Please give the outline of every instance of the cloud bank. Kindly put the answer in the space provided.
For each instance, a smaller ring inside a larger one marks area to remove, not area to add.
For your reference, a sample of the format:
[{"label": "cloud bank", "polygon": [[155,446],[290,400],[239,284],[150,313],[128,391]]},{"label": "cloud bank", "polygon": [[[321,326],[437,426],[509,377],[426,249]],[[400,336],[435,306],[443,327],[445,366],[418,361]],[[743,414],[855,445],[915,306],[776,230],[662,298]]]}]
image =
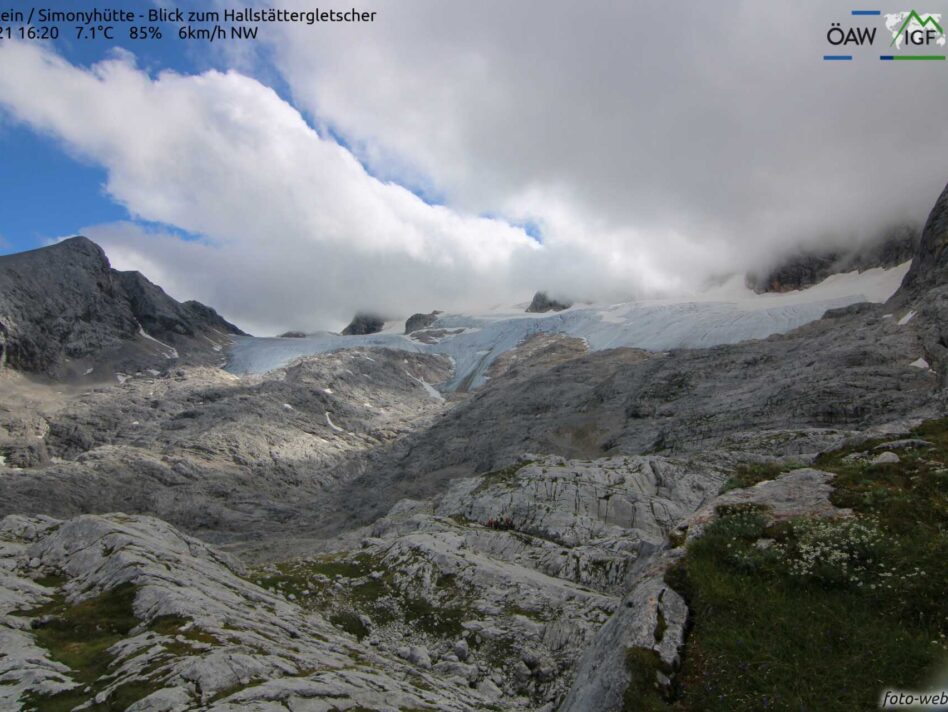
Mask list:
[{"label": "cloud bank", "polygon": [[[527,299],[539,287],[573,297],[607,300],[698,290],[709,278],[759,267],[801,244],[855,242],[904,219],[921,220],[945,182],[943,151],[948,142],[943,66],[882,67],[866,62],[831,68],[820,61],[826,27],[850,5],[725,2],[702,6],[653,2],[584,4],[563,0],[468,3],[410,0],[395,5],[370,1],[359,6],[380,12],[375,24],[270,30],[266,55],[291,92],[291,105],[261,82],[238,71],[148,75],[126,53],[85,70],[38,46],[6,41],[0,48],[0,109],[108,170],[107,192],[139,222],[91,226],[83,231],[103,244],[118,267],[140,269],[179,298],[196,298],[218,307],[227,317],[258,333],[339,327],[359,308],[401,315],[433,309],[472,309]],[[240,66],[248,73],[261,58],[241,53]],[[542,243],[515,225],[538,224]],[[402,185],[443,202],[432,206]],[[200,237],[185,240],[174,227]]]},{"label": "cloud bank", "polygon": [[[694,262],[724,266],[760,259],[787,243],[854,238],[887,222],[923,218],[948,178],[941,155],[948,142],[948,105],[943,65],[917,63],[892,71],[868,55],[846,66],[821,62],[831,21],[850,21],[851,2],[815,3],[725,1],[700,4],[647,0],[631,3],[578,3],[571,0],[489,0],[473,3],[409,0],[395,11],[389,3],[367,0],[366,6],[379,11],[381,20],[370,26],[312,33],[289,28],[272,44],[280,69],[292,88],[296,102],[345,137],[374,170],[384,175],[431,177],[453,205],[536,218],[563,233],[573,233],[566,216],[579,225],[618,230],[633,228],[663,272],[690,275]],[[687,251],[657,249],[670,231],[699,253],[694,261]]]}]

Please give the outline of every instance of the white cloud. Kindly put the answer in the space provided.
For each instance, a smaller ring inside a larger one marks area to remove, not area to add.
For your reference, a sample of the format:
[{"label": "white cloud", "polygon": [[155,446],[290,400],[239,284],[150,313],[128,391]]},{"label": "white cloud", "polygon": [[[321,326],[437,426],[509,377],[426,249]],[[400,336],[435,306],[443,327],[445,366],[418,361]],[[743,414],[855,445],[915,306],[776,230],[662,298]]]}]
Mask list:
[{"label": "white cloud", "polygon": [[380,11],[375,24],[346,27],[288,28],[273,40],[273,50],[298,104],[346,138],[377,173],[429,181],[455,206],[542,219],[555,239],[599,249],[603,232],[621,237],[623,256],[646,256],[663,281],[693,282],[710,273],[751,267],[796,244],[861,239],[888,223],[923,219],[947,179],[941,149],[948,144],[948,94],[942,91],[944,67],[918,62],[892,71],[867,48],[854,63],[825,64],[826,31],[834,20],[850,23],[850,2],[745,2],[686,3],[651,0],[583,4],[572,0],[486,0],[476,3],[366,0],[361,4]]},{"label": "white cloud", "polygon": [[522,231],[499,221],[463,216],[447,208],[429,206],[404,188],[371,178],[346,150],[317,136],[296,111],[265,86],[240,74],[209,72],[196,77],[165,73],[152,80],[122,56],[82,70],[32,44],[8,43],[1,48],[0,101],[18,119],[60,138],[72,150],[103,164],[108,169],[107,191],[137,217],[178,227],[208,237],[199,244],[121,224],[91,230],[126,267],[139,266],[180,296],[193,296],[224,307],[227,314],[265,330],[336,325],[356,308],[388,309],[400,315],[410,309],[460,305],[486,293],[498,300],[525,291],[510,274],[517,264],[526,265],[542,250]]},{"label": "white cloud", "polygon": [[[403,315],[418,310],[467,308],[524,299],[537,287],[578,297],[614,299],[659,291],[693,291],[714,275],[753,268],[800,243],[861,239],[887,223],[922,218],[945,183],[942,148],[948,141],[948,96],[938,90],[943,68],[927,62],[892,68],[864,60],[845,67],[821,63],[828,24],[848,12],[849,4],[750,3],[734,0],[698,6],[660,2],[582,4],[567,0],[467,3],[409,0],[395,4],[364,0],[380,10],[373,25],[267,28],[260,77],[277,71],[311,121],[344,137],[354,154],[314,132],[296,109],[260,82],[236,72],[148,76],[126,54],[84,70],[35,45],[4,43],[0,50],[0,108],[108,169],[107,191],[135,217],[202,235],[198,243],[129,223],[89,228],[122,266],[139,268],[177,296],[205,300],[242,324],[261,331],[341,326],[356,309],[367,308]],[[541,225],[542,247],[502,220],[477,218],[482,213]],[[430,206],[397,184],[416,185],[444,198],[445,206]],[[239,67],[253,68],[254,56],[240,52]]]}]

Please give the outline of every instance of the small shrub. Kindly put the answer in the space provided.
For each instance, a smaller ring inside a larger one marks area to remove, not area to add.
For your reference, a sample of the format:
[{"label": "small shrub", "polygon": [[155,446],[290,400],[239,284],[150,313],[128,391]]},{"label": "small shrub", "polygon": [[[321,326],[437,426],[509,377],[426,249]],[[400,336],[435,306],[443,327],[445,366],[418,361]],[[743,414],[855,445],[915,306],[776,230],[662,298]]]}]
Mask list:
[{"label": "small shrub", "polygon": [[360,641],[370,632],[358,615],[350,611],[339,611],[330,615],[329,620],[333,625],[356,637]]}]

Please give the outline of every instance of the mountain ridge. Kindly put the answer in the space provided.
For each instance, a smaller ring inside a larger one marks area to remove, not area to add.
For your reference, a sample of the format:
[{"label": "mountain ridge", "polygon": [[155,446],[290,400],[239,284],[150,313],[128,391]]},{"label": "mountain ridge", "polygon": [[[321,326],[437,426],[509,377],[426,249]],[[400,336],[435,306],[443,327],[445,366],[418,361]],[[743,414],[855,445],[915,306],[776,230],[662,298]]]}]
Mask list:
[{"label": "mountain ridge", "polygon": [[239,328],[223,319],[214,309],[194,301],[179,303],[139,273],[114,270],[102,248],[82,235],[34,250],[0,257],[0,363],[20,371],[59,378],[74,379],[89,376],[100,380],[118,372],[166,366],[170,363],[216,363],[230,336],[244,334]]}]

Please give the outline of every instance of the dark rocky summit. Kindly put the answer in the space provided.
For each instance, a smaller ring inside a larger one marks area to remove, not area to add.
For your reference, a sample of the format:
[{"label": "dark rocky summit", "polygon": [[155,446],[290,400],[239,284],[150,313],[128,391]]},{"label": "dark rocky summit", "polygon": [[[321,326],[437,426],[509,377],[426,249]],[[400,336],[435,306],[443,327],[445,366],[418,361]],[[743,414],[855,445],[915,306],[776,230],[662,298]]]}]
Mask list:
[{"label": "dark rocky summit", "polygon": [[878,239],[849,250],[831,248],[801,252],[787,258],[781,264],[764,274],[748,274],[746,278],[747,285],[758,293],[795,291],[815,285],[834,274],[856,270],[860,272],[877,267],[890,268],[911,260],[919,243],[920,233],[916,227],[905,225],[889,231]]},{"label": "dark rocky summit", "polygon": [[938,375],[941,388],[948,384],[948,248],[948,186],[946,186],[927,219],[917,253],[900,289],[889,302],[889,307],[893,309],[911,308],[913,313],[917,312],[917,325],[924,348],[927,361]]},{"label": "dark rocky summit", "polygon": [[58,377],[89,375],[103,376],[118,370],[138,370],[156,365],[167,365],[169,358],[177,363],[217,362],[229,336],[244,333],[220,317],[214,310],[195,301],[179,303],[139,273],[113,270],[102,248],[81,235],[41,249],[0,257],[0,362],[18,370]]},{"label": "dark rocky summit", "polygon": [[926,222],[914,260],[902,284],[902,291],[915,295],[921,294],[924,290],[937,285],[944,289],[948,272],[948,201],[948,187],[947,185],[932,210]]},{"label": "dark rocky summit", "polygon": [[533,313],[543,313],[551,311],[562,311],[572,306],[572,302],[563,302],[550,298],[544,290],[536,292],[530,305],[527,307],[526,312]]},{"label": "dark rocky summit", "polygon": [[278,338],[306,338],[306,333],[302,331],[295,330],[291,330],[283,333],[278,336]]},{"label": "dark rocky summit", "polygon": [[341,333],[344,335],[366,335],[380,332],[384,328],[385,320],[377,315],[359,312],[355,315],[350,324],[345,327]]},{"label": "dark rocky summit", "polygon": [[414,314],[406,320],[405,329],[405,334],[407,335],[419,330],[427,328],[433,324],[437,319],[438,315],[443,312],[436,310],[428,314],[420,313]]}]

